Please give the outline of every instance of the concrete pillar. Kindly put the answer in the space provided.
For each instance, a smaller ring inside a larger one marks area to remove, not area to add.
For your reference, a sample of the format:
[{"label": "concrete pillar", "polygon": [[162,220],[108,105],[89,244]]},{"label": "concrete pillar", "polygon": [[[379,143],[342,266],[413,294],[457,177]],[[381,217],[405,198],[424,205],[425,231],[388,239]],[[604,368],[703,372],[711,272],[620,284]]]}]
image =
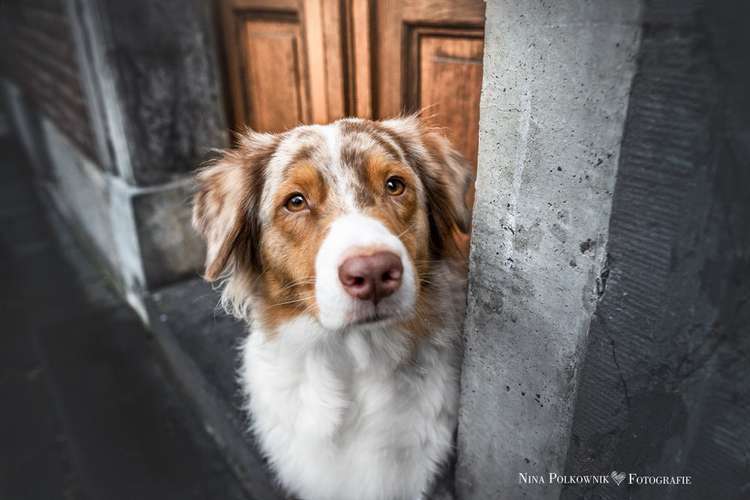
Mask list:
[{"label": "concrete pillar", "polygon": [[457,492],[460,499],[558,498],[560,486],[520,484],[520,474],[563,473],[572,422],[577,378],[593,312],[606,284],[608,225],[631,83],[640,36],[639,0],[528,2],[497,0],[487,2],[486,41],[480,127],[480,147],[470,269],[456,475]]}]

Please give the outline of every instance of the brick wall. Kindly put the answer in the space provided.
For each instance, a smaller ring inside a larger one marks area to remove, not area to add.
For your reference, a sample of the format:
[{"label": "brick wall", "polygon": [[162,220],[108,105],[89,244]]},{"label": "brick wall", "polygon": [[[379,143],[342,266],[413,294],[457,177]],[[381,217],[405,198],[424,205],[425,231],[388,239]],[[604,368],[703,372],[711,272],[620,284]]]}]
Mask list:
[{"label": "brick wall", "polygon": [[75,51],[74,39],[64,0],[0,0],[0,11],[3,23],[2,73],[18,85],[44,115],[51,119],[86,156],[96,160],[96,149]]}]

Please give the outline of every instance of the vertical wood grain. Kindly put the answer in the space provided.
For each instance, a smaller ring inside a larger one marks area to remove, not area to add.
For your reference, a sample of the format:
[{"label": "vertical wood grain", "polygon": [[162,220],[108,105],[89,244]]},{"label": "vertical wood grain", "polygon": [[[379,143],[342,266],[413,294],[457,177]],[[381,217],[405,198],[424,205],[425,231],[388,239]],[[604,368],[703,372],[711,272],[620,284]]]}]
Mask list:
[{"label": "vertical wood grain", "polygon": [[373,50],[376,83],[374,87],[375,96],[376,118],[384,118],[400,114],[408,110],[410,104],[407,100],[409,86],[414,84],[413,70],[414,58],[410,58],[410,36],[413,31],[421,28],[450,29],[473,29],[482,30],[484,25],[484,0],[377,0],[375,4],[374,36],[375,46]]},{"label": "vertical wood grain", "polygon": [[312,101],[312,123],[326,123],[328,119],[328,95],[326,85],[327,78],[326,69],[325,45],[323,27],[323,0],[303,0],[303,10],[307,48],[307,56],[309,64],[310,86]]},{"label": "vertical wood grain", "polygon": [[475,166],[478,152],[479,99],[481,90],[483,42],[482,38],[464,38],[448,36],[426,36],[420,38],[419,77],[419,108],[427,109],[426,114],[433,117],[431,123],[442,128],[455,147]]},{"label": "vertical wood grain", "polygon": [[325,62],[327,105],[327,122],[346,116],[347,112],[347,86],[346,76],[348,72],[347,63],[347,58],[345,53],[348,36],[344,17],[345,13],[342,8],[344,3],[342,0],[322,0],[323,12],[322,25],[324,46],[323,47]]},{"label": "vertical wood grain", "polygon": [[351,71],[350,75],[352,98],[352,111],[356,116],[367,118],[373,118],[372,68],[373,46],[371,40],[373,35],[372,30],[372,7],[371,0],[352,0],[350,13],[351,17],[350,23],[351,35]]},{"label": "vertical wood grain", "polygon": [[377,119],[390,117],[424,108],[437,126],[443,127],[456,146],[475,164],[477,151],[478,106],[482,73],[481,64],[483,45],[484,2],[480,0],[221,0],[228,76],[235,128],[247,124],[262,130],[276,131],[302,123],[327,123],[341,117],[351,115]]},{"label": "vertical wood grain", "polygon": [[299,24],[291,19],[287,21],[267,20],[250,20],[245,22],[245,62],[246,80],[252,105],[250,116],[250,124],[255,130],[274,132],[285,130],[310,119],[308,96],[300,59],[301,51],[301,38]]}]

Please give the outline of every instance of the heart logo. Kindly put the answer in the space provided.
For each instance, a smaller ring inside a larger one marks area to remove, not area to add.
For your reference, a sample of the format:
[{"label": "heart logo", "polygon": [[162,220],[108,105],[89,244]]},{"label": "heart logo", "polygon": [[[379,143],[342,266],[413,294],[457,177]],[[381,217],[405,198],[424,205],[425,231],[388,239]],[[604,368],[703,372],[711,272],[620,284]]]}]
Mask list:
[{"label": "heart logo", "polygon": [[618,472],[614,469],[610,474],[610,476],[615,482],[618,486],[621,484],[626,477],[627,476],[625,472]]}]

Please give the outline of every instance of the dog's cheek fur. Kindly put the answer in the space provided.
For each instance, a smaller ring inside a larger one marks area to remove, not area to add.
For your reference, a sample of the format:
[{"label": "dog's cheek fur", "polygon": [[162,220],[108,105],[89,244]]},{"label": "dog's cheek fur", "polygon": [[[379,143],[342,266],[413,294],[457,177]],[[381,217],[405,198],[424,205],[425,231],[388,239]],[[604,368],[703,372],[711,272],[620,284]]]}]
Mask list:
[{"label": "dog's cheek fur", "polygon": [[[427,258],[427,220],[425,208],[419,201],[417,180],[407,167],[390,162],[376,155],[369,158],[366,163],[366,184],[372,199],[371,203],[362,208],[364,213],[380,221],[395,235],[402,241],[415,265]],[[385,185],[388,179],[393,176],[401,177],[407,185],[404,192],[397,196],[391,196],[385,190]]]},{"label": "dog's cheek fur", "polygon": [[216,162],[200,171],[196,176],[197,189],[193,202],[193,225],[207,243],[205,279],[213,282],[223,276],[228,278],[222,297],[222,303],[227,311],[240,318],[246,318],[253,283],[261,268],[259,206],[265,180],[267,164],[274,154],[279,141],[279,136],[249,132],[240,138],[239,148],[223,152]]},{"label": "dog's cheek fur", "polygon": [[314,168],[304,166],[293,170],[286,186],[282,185],[275,199],[276,205],[281,206],[289,193],[297,191],[304,193],[310,206],[309,212],[289,213],[282,208],[275,211],[273,218],[265,228],[261,252],[264,264],[264,271],[260,276],[258,292],[262,299],[257,305],[257,312],[262,322],[269,327],[269,331],[275,331],[278,326],[303,313],[315,315],[319,312],[314,298],[315,270],[315,258],[335,214],[335,210],[330,206],[327,189],[324,181]]},{"label": "dog's cheek fur", "polygon": [[300,231],[289,233],[277,227],[267,229],[261,250],[264,263],[264,271],[261,275],[258,286],[258,293],[261,299],[256,305],[256,311],[262,323],[272,332],[280,325],[305,312],[316,314],[317,310],[314,298],[315,250],[324,237],[316,224],[312,224],[304,234]]}]

